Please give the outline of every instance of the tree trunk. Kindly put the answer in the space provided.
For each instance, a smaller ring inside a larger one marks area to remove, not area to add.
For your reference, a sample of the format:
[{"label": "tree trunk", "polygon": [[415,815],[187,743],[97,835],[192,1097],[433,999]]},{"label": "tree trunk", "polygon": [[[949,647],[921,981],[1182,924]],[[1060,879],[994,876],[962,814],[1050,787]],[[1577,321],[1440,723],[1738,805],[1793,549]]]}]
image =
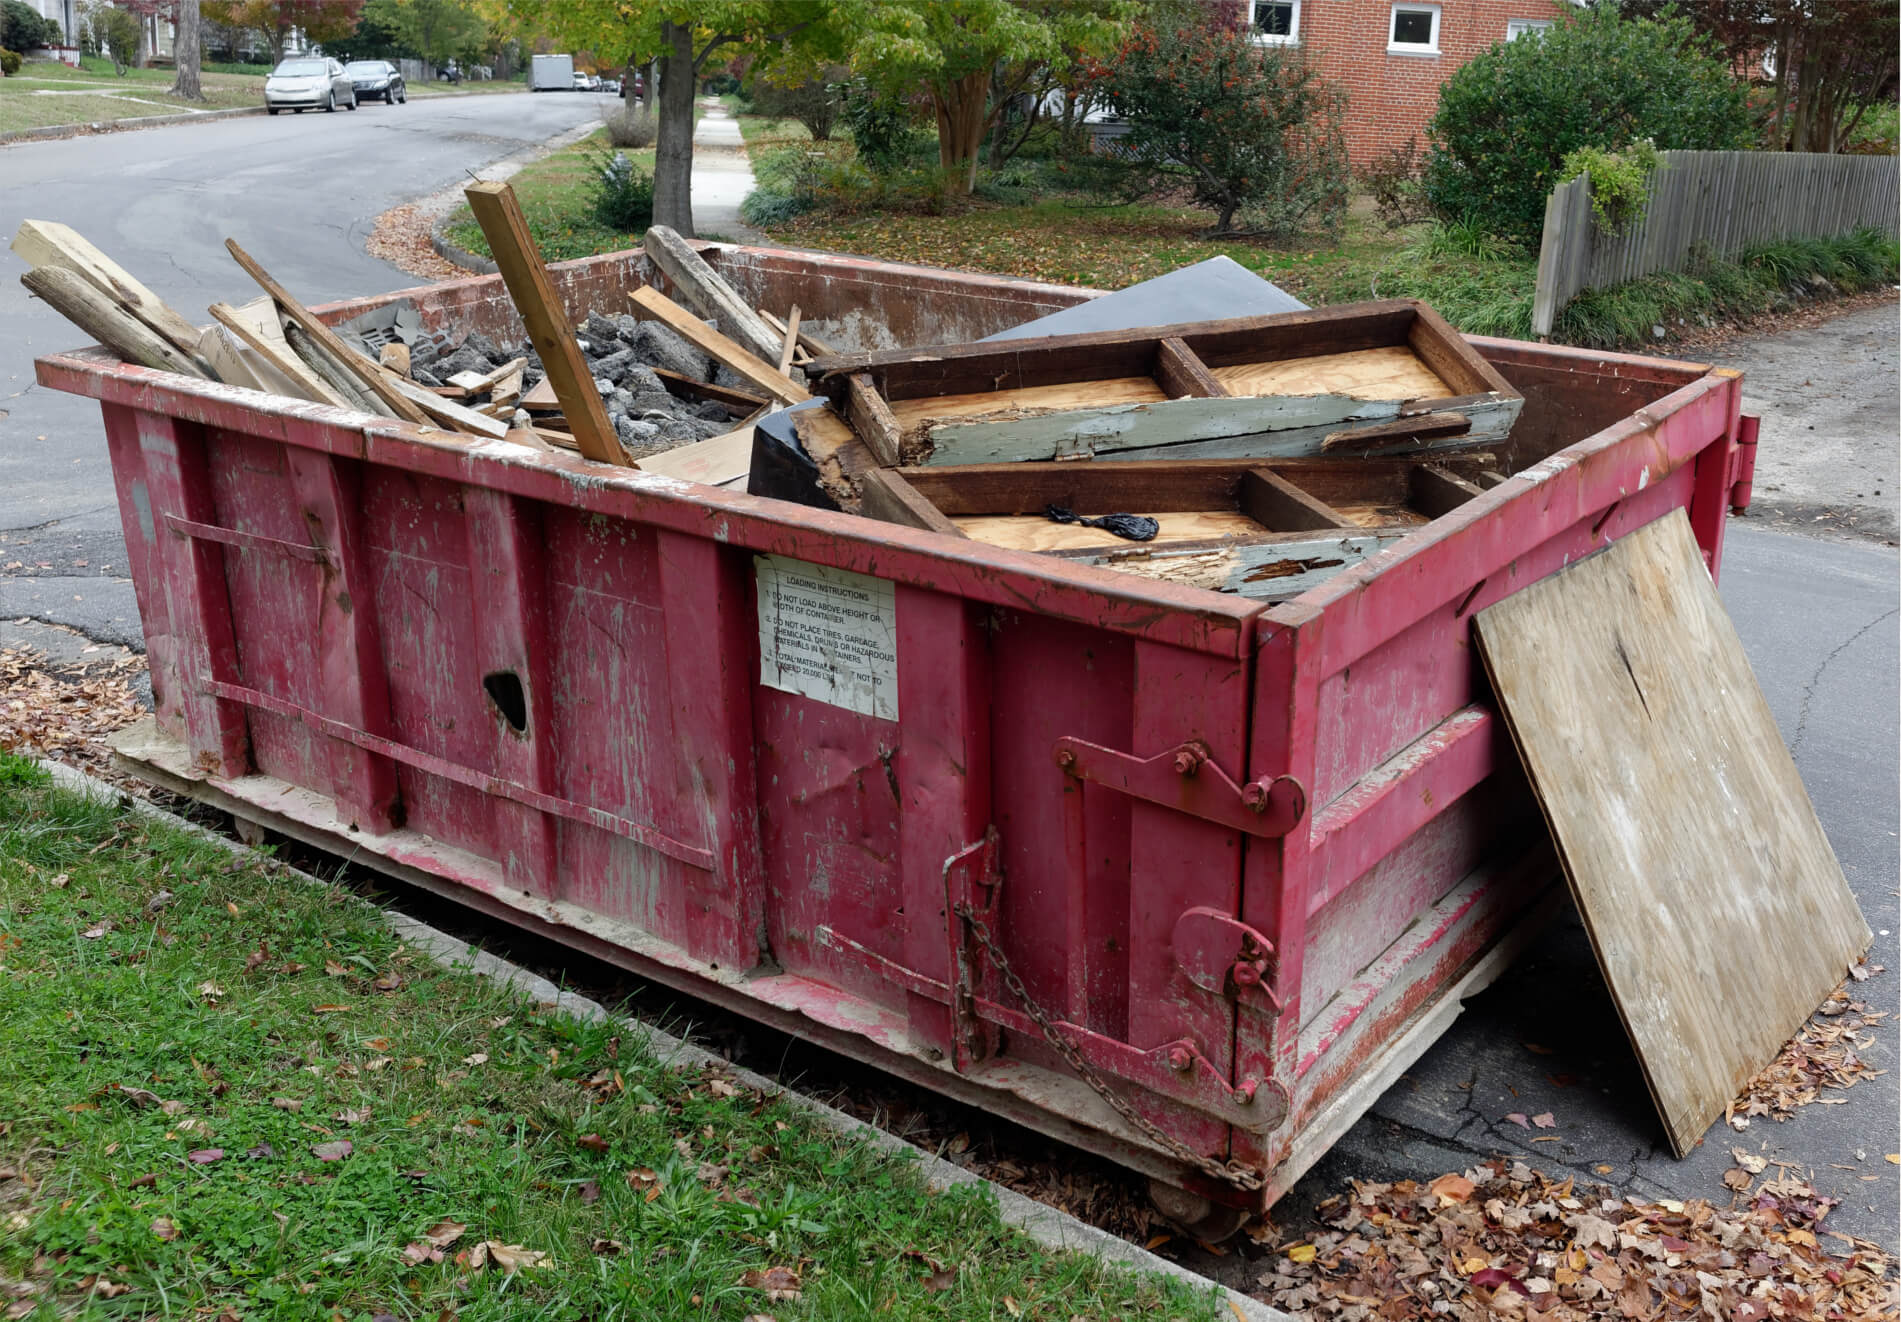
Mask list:
[{"label": "tree trunk", "polygon": [[642,108],[650,114],[654,112],[660,78],[661,62],[657,56],[648,63],[645,83],[642,96]]},{"label": "tree trunk", "polygon": [[658,130],[654,179],[654,223],[668,226],[685,237],[694,237],[691,202],[692,138],[694,129],[693,102],[695,81],[692,27],[663,21],[660,33],[668,51],[661,59]]},{"label": "tree trunk", "polygon": [[174,49],[176,74],[171,93],[175,96],[194,101],[204,100],[200,84],[201,40],[200,0],[179,0]]},{"label": "tree trunk", "polygon": [[930,89],[936,115],[940,150],[940,166],[944,172],[946,185],[955,195],[968,196],[974,187],[977,159],[986,132],[990,70],[985,68]]}]

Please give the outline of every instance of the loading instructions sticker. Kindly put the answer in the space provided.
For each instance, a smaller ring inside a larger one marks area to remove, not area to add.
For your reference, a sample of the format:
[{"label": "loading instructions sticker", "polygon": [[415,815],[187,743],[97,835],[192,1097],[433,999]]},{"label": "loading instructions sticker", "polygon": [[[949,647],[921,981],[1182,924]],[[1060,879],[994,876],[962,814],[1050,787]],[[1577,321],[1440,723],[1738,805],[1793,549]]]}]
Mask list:
[{"label": "loading instructions sticker", "polygon": [[879,578],[773,555],[755,556],[762,684],[885,720],[898,720],[895,599],[893,583]]}]

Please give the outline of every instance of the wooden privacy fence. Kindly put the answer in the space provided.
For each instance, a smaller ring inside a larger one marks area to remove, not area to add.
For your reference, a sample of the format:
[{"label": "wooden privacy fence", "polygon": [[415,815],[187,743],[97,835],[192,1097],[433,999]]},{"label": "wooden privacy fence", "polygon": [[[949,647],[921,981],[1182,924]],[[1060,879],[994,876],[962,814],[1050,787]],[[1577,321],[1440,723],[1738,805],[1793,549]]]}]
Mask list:
[{"label": "wooden privacy fence", "polygon": [[1533,310],[1533,333],[1548,336],[1560,310],[1582,290],[1613,285],[1662,270],[1687,270],[1705,257],[1728,255],[1755,244],[1786,238],[1836,235],[1871,225],[1894,233],[1901,199],[1901,170],[1896,157],[1738,151],[1671,150],[1660,153],[1663,165],[1649,177],[1650,199],[1644,215],[1619,238],[1603,232],[1592,215],[1588,173],[1560,185],[1548,197]]}]

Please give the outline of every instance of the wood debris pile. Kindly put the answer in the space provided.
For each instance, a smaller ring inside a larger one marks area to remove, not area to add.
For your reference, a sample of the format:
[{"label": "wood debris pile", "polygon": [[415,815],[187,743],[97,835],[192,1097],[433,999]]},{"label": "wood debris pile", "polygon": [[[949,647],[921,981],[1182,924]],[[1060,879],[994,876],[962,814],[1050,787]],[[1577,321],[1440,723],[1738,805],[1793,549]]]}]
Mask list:
[{"label": "wood debris pile", "polygon": [[1332,1230],[1278,1249],[1275,1265],[1258,1278],[1260,1298],[1302,1316],[1337,1320],[1538,1318],[1550,1322],[1580,1322],[1584,1319],[1713,1319],[1717,1322],[1761,1322],[1765,1319],[1870,1319],[1895,1317],[1894,1259],[1882,1247],[1823,1229],[1832,1202],[1795,1178],[1766,1181],[1725,1208],[1700,1200],[1648,1202],[1632,1197],[1619,1200],[1549,1179],[1525,1164],[1500,1159],[1428,1182],[1355,1183],[1352,1196],[1332,1199],[1318,1210]]},{"label": "wood debris pile", "polygon": [[1889,1017],[1891,1012],[1875,1010],[1857,996],[1856,989],[1863,980],[1883,971],[1882,966],[1859,963],[1811,1019],[1783,1047],[1774,1061],[1751,1079],[1740,1096],[1726,1108],[1725,1117],[1734,1130],[1746,1129],[1751,1119],[1765,1116],[1781,1122],[1797,1109],[1810,1104],[1842,1104],[1846,1099],[1822,1096],[1823,1088],[1847,1090],[1863,1079],[1880,1076],[1887,1071],[1873,1068],[1865,1053],[1875,1044],[1874,1026]]},{"label": "wood debris pile", "polygon": [[[693,310],[646,286],[631,299],[639,316],[592,314],[578,332],[543,265],[507,184],[476,184],[467,193],[528,334],[508,348],[474,330],[449,342],[417,333],[413,308],[408,326],[372,340],[314,315],[234,240],[226,248],[265,296],[241,307],[217,302],[207,310],[216,324],[197,328],[76,232],[55,222],[25,220],[11,246],[33,268],[20,278],[27,288],[125,362],[178,375],[371,414],[467,437],[509,441],[537,450],[572,448],[591,460],[698,480],[729,481],[746,474],[753,421],[778,408],[808,399],[799,365],[829,348],[802,331],[796,305],[784,321],[750,306],[679,236],[661,226],[648,230],[645,243],[654,265]],[[718,316],[734,336],[710,329],[699,317]]]},{"label": "wood debris pile", "polygon": [[109,769],[111,755],[103,739],[144,715],[144,708],[131,684],[145,668],[144,657],[133,656],[94,665],[54,668],[41,653],[20,649],[0,649],[0,748],[22,756],[48,757],[96,774]]}]

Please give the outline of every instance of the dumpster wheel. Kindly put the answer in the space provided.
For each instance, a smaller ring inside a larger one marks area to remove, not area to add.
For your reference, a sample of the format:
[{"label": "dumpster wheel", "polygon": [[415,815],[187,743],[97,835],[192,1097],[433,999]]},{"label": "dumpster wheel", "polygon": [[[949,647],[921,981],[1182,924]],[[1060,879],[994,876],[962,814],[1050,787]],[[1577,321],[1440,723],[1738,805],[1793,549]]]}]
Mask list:
[{"label": "dumpster wheel", "polygon": [[1216,1203],[1203,1196],[1151,1177],[1148,1188],[1151,1203],[1165,1219],[1192,1238],[1210,1244],[1216,1244],[1232,1236],[1250,1219],[1251,1213],[1246,1209]]}]

